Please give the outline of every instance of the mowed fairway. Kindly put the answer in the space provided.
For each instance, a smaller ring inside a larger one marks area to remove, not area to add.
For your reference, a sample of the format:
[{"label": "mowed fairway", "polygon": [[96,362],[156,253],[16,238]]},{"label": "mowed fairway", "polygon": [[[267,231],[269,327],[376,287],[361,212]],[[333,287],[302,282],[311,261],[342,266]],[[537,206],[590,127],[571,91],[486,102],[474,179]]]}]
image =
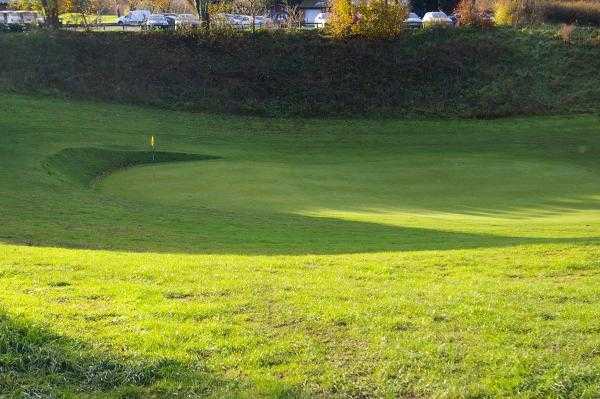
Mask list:
[{"label": "mowed fairway", "polygon": [[[150,109],[5,95],[0,100],[0,386],[0,394],[28,397],[543,397],[596,397],[600,396],[600,120],[598,116],[522,118],[491,121],[434,121],[273,119],[187,114]],[[150,162],[148,137],[157,136],[156,163]]]}]

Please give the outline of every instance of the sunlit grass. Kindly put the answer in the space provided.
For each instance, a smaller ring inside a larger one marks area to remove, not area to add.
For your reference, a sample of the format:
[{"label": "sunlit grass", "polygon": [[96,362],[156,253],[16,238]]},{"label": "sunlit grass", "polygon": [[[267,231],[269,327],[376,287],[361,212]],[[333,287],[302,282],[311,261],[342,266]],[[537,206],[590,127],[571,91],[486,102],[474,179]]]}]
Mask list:
[{"label": "sunlit grass", "polygon": [[[9,96],[0,99],[0,293],[0,392],[20,396],[164,397],[174,395],[226,397],[369,397],[373,396],[442,397],[596,397],[600,392],[599,254],[598,178],[600,153],[599,118],[594,116],[442,122],[307,120],[284,120],[185,114],[138,108]],[[138,166],[106,175],[113,167],[147,163],[149,135],[157,135],[158,159],[183,162]]]},{"label": "sunlit grass", "polygon": [[60,21],[64,24],[74,25],[95,24],[116,24],[117,22],[118,16],[114,15],[102,15],[88,14],[84,15],[80,13],[64,13],[59,16]]}]

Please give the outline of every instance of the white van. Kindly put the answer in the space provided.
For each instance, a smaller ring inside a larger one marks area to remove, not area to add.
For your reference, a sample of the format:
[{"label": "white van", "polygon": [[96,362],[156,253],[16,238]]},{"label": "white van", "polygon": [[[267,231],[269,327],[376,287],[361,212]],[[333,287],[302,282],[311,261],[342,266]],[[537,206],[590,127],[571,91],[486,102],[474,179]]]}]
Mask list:
[{"label": "white van", "polygon": [[36,25],[39,23],[39,16],[36,12],[28,11],[0,11],[0,25],[28,27]]},{"label": "white van", "polygon": [[19,13],[15,11],[0,11],[0,23],[4,25],[21,25],[22,23],[21,17]]},{"label": "white van", "polygon": [[322,12],[322,13],[317,14],[315,18],[314,19],[314,26],[318,28],[324,28],[325,26],[328,22],[330,14],[326,12]]},{"label": "white van", "polygon": [[126,15],[118,18],[117,23],[119,25],[124,26],[139,25],[143,25],[152,13],[147,10],[133,10]]}]

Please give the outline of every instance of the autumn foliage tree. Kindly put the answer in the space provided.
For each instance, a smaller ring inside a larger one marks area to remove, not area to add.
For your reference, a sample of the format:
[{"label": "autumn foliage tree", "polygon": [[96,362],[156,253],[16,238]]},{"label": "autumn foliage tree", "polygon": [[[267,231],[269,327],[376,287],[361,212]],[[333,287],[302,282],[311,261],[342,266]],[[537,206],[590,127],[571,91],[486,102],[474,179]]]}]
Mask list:
[{"label": "autumn foliage tree", "polygon": [[455,10],[456,13],[461,26],[474,26],[481,27],[489,25],[491,22],[489,18],[486,18],[486,13],[492,9],[489,0],[460,0]]},{"label": "autumn foliage tree", "polygon": [[331,15],[327,26],[332,35],[339,38],[351,35],[352,31],[352,27],[355,21],[355,10],[350,0],[332,0],[331,5]]},{"label": "autumn foliage tree", "polygon": [[344,37],[352,35],[362,36],[373,39],[383,39],[396,37],[400,35],[404,29],[404,22],[408,15],[409,10],[406,4],[398,1],[380,0],[368,0],[355,5],[349,0],[333,0],[329,25],[329,30],[334,37]]},{"label": "autumn foliage tree", "polygon": [[497,24],[504,25],[512,25],[519,26],[530,25],[539,22],[542,17],[542,9],[539,0],[496,0],[494,9],[495,13],[495,20]]}]

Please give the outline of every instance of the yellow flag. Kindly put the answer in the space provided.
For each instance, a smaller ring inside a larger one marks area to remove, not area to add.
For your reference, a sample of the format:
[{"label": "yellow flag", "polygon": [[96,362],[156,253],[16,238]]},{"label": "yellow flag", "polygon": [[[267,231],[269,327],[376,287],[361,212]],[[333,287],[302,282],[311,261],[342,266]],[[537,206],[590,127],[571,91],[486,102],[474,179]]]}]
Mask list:
[{"label": "yellow flag", "polygon": [[151,135],[150,141],[150,145],[152,146],[153,149],[155,146],[155,139],[154,135]]}]

